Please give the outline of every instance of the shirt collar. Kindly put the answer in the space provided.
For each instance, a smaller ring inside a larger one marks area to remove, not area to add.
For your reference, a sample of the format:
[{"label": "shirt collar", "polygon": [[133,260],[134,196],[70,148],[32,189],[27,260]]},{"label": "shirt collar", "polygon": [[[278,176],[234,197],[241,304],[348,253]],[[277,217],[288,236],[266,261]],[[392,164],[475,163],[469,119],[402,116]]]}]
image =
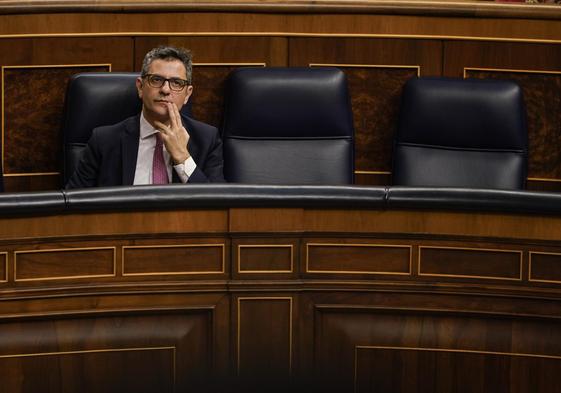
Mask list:
[{"label": "shirt collar", "polygon": [[146,120],[142,111],[140,118],[140,137],[141,139],[145,139],[157,133],[158,131]]}]

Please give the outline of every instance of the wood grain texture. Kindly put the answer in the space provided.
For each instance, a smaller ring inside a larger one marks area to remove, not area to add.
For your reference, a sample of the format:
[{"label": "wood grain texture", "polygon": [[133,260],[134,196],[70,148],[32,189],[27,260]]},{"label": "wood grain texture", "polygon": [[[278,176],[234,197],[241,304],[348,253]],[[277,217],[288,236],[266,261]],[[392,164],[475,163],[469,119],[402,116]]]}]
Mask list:
[{"label": "wood grain texture", "polygon": [[529,281],[546,282],[558,284],[561,284],[561,254],[557,253],[539,252],[530,252],[530,256]]},{"label": "wood grain texture", "polygon": [[[211,316],[208,310],[157,313],[143,312],[127,313],[117,316],[100,314],[96,317],[71,318],[71,314],[45,321],[20,321],[2,324],[2,338],[0,342],[0,372],[5,386],[11,387],[10,391],[31,392],[35,391],[56,392],[68,390],[84,390],[90,392],[119,392],[132,390],[144,392],[163,391],[171,392],[177,389],[196,388],[210,369],[212,352]],[[28,334],[40,336],[41,340],[28,340]],[[34,378],[23,378],[31,372]]]},{"label": "wood grain texture", "polygon": [[[420,316],[412,308],[392,311],[388,308],[348,307],[329,306],[318,308],[316,314],[318,323],[315,341],[315,353],[321,375],[326,376],[323,381],[330,391],[353,388],[357,382],[362,391],[373,391],[373,383],[380,383],[385,387],[393,387],[390,391],[407,392],[424,392],[422,386],[431,386],[438,381],[439,385],[428,391],[449,391],[447,387],[457,388],[462,380],[466,384],[458,391],[475,392],[484,387],[496,386],[492,379],[485,381],[486,374],[480,362],[484,362],[487,367],[497,369],[492,375],[500,379],[525,366],[534,367],[545,365],[541,379],[544,384],[541,391],[548,391],[547,382],[554,379],[560,365],[557,345],[545,351],[543,345],[553,339],[552,330],[559,322],[555,320],[539,323],[529,319],[520,318],[516,321],[506,318],[494,318],[483,314],[444,312],[424,312]],[[439,360],[447,360],[450,368],[441,366],[436,380],[425,367],[429,368],[436,363],[437,354],[443,356]],[[447,357],[440,352],[434,351],[433,357],[426,358],[419,354],[431,349],[444,350],[453,349],[456,355]],[[521,373],[515,379],[517,386],[527,386],[533,383],[529,374]],[[359,349],[366,347],[390,347],[395,349],[384,353]],[[475,360],[473,352],[498,352],[504,355],[495,358],[494,354],[481,355]],[[540,347],[539,353],[554,356],[548,359],[532,357]],[[373,368],[373,359],[377,362],[392,362],[383,367]],[[415,373],[403,379],[403,371],[415,369]],[[513,369],[502,368],[500,362],[505,359],[511,360],[506,364]],[[520,360],[514,359],[515,354],[530,354]],[[417,351],[415,355],[399,348],[411,348]],[[464,374],[455,374],[456,367],[463,368]],[[415,384],[416,377],[424,382]],[[354,305],[360,300],[355,297]]]},{"label": "wood grain texture", "polygon": [[16,251],[14,255],[15,273],[15,281],[69,279],[70,278],[77,279],[81,278],[85,279],[102,276],[114,276],[116,273],[116,252],[115,248],[69,248]]},{"label": "wood grain texture", "polygon": [[[62,176],[58,173],[43,175],[33,175],[35,174],[16,176],[4,176],[4,188],[5,192],[22,192],[33,191],[56,190],[60,189],[62,186]],[[57,161],[60,161],[60,157],[57,157]]]},{"label": "wood grain texture", "polygon": [[300,14],[319,13],[385,14],[426,15],[459,16],[470,17],[475,16],[516,17],[528,19],[560,19],[561,16],[555,6],[549,5],[538,8],[527,4],[503,3],[484,3],[477,1],[469,1],[457,2],[449,0],[443,0],[431,2],[403,1],[398,7],[392,3],[388,4],[366,0],[319,1],[305,0],[296,0],[288,2],[280,0],[264,0],[257,3],[250,0],[222,1],[182,1],[166,2],[150,0],[134,1],[124,0],[78,1],[67,2],[58,0],[26,1],[3,0],[0,4],[0,12],[7,14],[13,14],[43,12],[47,13],[58,12],[68,13],[73,12],[109,12],[113,11],[130,12],[159,12],[163,11],[178,12],[195,12],[199,11],[228,12],[232,13],[237,12],[280,12],[289,14],[296,13]]},{"label": "wood grain texture", "polygon": [[445,277],[490,279],[505,280],[522,280],[522,251],[510,250],[497,250],[466,248],[460,248],[420,247],[418,270],[419,275],[425,275],[440,276],[443,281]]},{"label": "wood grain texture", "polygon": [[[103,350],[98,352],[82,351],[28,354],[14,355],[0,359],[0,375],[3,381],[3,387],[6,391],[29,392],[58,392],[71,390],[89,392],[119,392],[132,390],[136,392],[175,392],[175,352],[173,347],[163,348],[153,348],[147,347],[139,349],[131,348],[119,348]],[[37,370],[32,378],[22,378],[30,370]]]},{"label": "wood grain texture", "polygon": [[[396,211],[385,209],[241,208],[237,209],[173,210],[79,214],[0,219],[0,252],[8,254],[8,273],[13,272],[15,251],[29,259],[26,277],[44,278],[75,272],[94,272],[104,255],[90,250],[113,246],[118,251],[116,276],[6,282],[0,285],[0,359],[7,384],[15,389],[37,390],[35,382],[56,373],[45,389],[55,391],[94,378],[121,391],[135,372],[147,373],[149,359],[159,360],[141,384],[152,390],[155,383],[181,391],[257,392],[270,385],[269,391],[352,391],[356,386],[368,392],[374,382],[408,391],[401,372],[411,366],[418,371],[410,381],[426,381],[426,386],[459,387],[458,369],[473,375],[466,388],[493,387],[496,380],[481,377],[482,360],[501,381],[507,370],[519,373],[514,381],[522,387],[533,383],[533,377],[518,370],[539,368],[539,393],[548,392],[546,382],[557,376],[558,363],[549,360],[561,358],[561,297],[557,264],[561,250],[560,217],[462,212]],[[218,259],[216,252],[207,253],[201,244],[225,244],[225,273],[210,275],[170,274],[182,269],[201,268]],[[238,246],[249,246],[240,254],[249,267],[285,268],[288,245],[294,247],[294,272],[285,274],[261,273],[254,277],[237,271]],[[402,272],[420,258],[424,263],[419,274],[348,274],[357,270]],[[306,274],[306,250],[311,243],[314,269],[336,269],[336,274]],[[143,277],[122,275],[122,255],[134,263],[135,272],[151,273]],[[358,347],[394,348],[391,353],[373,351],[356,361]],[[168,348],[175,348],[175,385],[171,385]],[[443,360],[449,363],[437,378],[424,372]],[[402,367],[377,367],[391,360]],[[72,249],[63,259],[55,249]],[[27,387],[21,385],[22,375],[32,380]],[[156,348],[165,348],[151,357],[145,355]],[[442,273],[469,277],[440,277]],[[522,266],[522,280],[514,279]],[[93,381],[91,391],[102,389]]]},{"label": "wood grain texture", "polygon": [[306,272],[313,274],[324,274],[328,273],[335,274],[395,274],[410,275],[412,268],[412,251],[410,247],[396,245],[369,243],[360,240],[355,243],[343,243],[336,239],[324,239],[320,241],[307,241],[306,246]]},{"label": "wood grain texture", "polygon": [[408,79],[417,76],[417,69],[404,67],[391,68],[387,67],[340,67],[347,76],[351,99],[355,132],[355,171],[391,171],[393,142],[397,126],[401,95],[403,86]]},{"label": "wood grain texture", "polygon": [[123,248],[123,275],[158,275],[165,274],[170,275],[199,274],[204,276],[211,274],[224,274],[226,266],[225,244],[195,244],[190,244],[127,246]]},{"label": "wood grain texture", "polygon": [[[561,358],[545,358],[529,355],[500,354],[481,352],[445,351],[425,349],[377,348],[357,347],[355,392],[389,391],[396,392],[478,392],[489,391],[505,393],[516,391],[552,391],[550,381],[552,377],[561,371]],[[407,375],[407,378],[398,378],[394,370],[399,367],[400,375]]]},{"label": "wood grain texture", "polygon": [[238,317],[237,364],[238,374],[242,379],[258,386],[263,383],[270,383],[270,381],[282,381],[287,380],[291,373],[292,365],[292,298],[282,297],[262,296],[264,297],[238,297]]},{"label": "wood grain texture", "polygon": [[166,234],[209,233],[222,233],[228,230],[228,221],[226,210],[202,210],[137,212],[121,213],[88,213],[59,216],[54,215],[45,217],[41,220],[31,217],[0,218],[0,239],[68,236],[68,235],[76,237],[102,235],[108,236],[121,234],[126,235],[150,234],[162,236]]},{"label": "wood grain texture", "polygon": [[555,73],[525,72],[475,70],[467,70],[466,75],[471,78],[486,78],[512,80],[520,85],[523,91],[527,117],[529,150],[528,165],[528,177],[532,178],[561,181],[561,154],[557,148],[558,144],[561,143],[561,119],[556,115],[557,111],[561,111],[561,101],[558,94],[561,89],[561,68]]},{"label": "wood grain texture", "polygon": [[[92,12],[14,15],[0,14],[0,34],[52,34],[123,33],[127,34],[142,33],[167,33],[184,34],[194,32],[202,33],[215,32],[246,33],[263,32],[275,34],[282,33],[297,33],[320,34],[324,33],[345,34],[391,34],[400,35],[456,37],[492,37],[512,39],[561,39],[561,33],[558,28],[559,21],[546,18],[529,19],[525,18],[480,17],[476,8],[471,15],[441,17],[434,15],[398,15],[392,10],[379,14],[370,14],[336,13],[332,14],[316,13],[304,14],[299,12],[288,16],[279,9],[275,12],[258,13],[244,12],[163,12],[142,13],[110,12],[106,13]],[[154,16],[161,20],[167,23],[154,23]]]},{"label": "wood grain texture", "polygon": [[244,244],[238,246],[238,273],[265,272],[273,273],[277,272],[282,273],[289,273],[293,272],[294,266],[294,252],[292,244],[284,245],[278,245],[270,244],[266,245],[260,244],[254,245]]},{"label": "wood grain texture", "polygon": [[4,100],[3,104],[4,126],[4,173],[9,174],[59,172],[62,165],[61,129],[65,94],[67,82],[72,75],[83,72],[98,72],[109,71],[109,66],[73,66],[2,68]]}]

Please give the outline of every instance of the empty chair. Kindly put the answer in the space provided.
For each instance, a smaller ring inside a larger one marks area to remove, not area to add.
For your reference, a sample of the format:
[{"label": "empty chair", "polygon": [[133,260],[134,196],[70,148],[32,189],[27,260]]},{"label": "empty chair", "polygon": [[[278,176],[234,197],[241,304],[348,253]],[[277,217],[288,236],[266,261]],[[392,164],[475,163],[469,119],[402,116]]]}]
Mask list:
[{"label": "empty chair", "polygon": [[336,68],[240,68],[230,74],[226,87],[224,120],[222,129],[224,146],[224,168],[226,180],[230,182],[268,184],[352,184],[354,171],[353,144],[354,131],[345,74]]},{"label": "empty chair", "polygon": [[397,131],[394,145],[392,174],[394,185],[507,189],[524,189],[527,170],[527,157],[528,143],[525,110],[521,88],[512,81],[469,79],[465,80],[441,78],[416,78],[408,81],[404,87]]},{"label": "empty chair", "polygon": [[140,113],[142,104],[137,92],[135,81],[139,74],[135,73],[82,73],[73,76],[69,81],[66,95],[62,126],[63,144],[63,179],[64,185],[73,173],[84,149],[91,135],[93,129],[99,126],[115,124],[129,117]]}]

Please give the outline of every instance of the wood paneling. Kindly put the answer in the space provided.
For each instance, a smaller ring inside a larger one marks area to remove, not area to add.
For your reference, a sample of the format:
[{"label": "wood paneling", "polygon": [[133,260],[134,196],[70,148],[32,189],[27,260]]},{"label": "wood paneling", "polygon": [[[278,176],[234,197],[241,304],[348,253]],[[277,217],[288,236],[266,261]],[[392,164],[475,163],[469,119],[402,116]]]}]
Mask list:
[{"label": "wood paneling", "polygon": [[[381,383],[385,391],[407,392],[446,391],[478,392],[494,386],[493,378],[503,378],[526,367],[533,369],[541,365],[545,366],[540,375],[542,392],[550,391],[546,383],[555,380],[560,366],[559,345],[552,342],[558,334],[558,321],[554,319],[538,322],[531,319],[519,318],[515,321],[508,318],[494,318],[484,314],[424,311],[421,316],[413,309],[392,310],[388,307],[374,308],[356,306],[359,299],[355,297],[353,307],[324,306],[316,310],[315,358],[319,364],[317,371],[330,391],[349,391],[356,385],[362,391],[373,391],[374,383]],[[533,379],[536,374],[523,372],[509,380],[517,386],[529,386],[536,383]],[[474,376],[473,380],[462,387],[458,384]],[[431,367],[439,366],[437,372],[429,376]],[[455,374],[458,369],[463,369],[463,374]],[[449,365],[440,364],[446,361]]]},{"label": "wood paneling", "polygon": [[295,252],[293,244],[239,244],[237,247],[238,273],[292,273],[294,270],[294,256]]},{"label": "wood paneling", "polygon": [[3,131],[4,175],[16,175],[35,174],[47,172],[59,172],[62,164],[62,143],[53,143],[47,141],[62,141],[61,128],[65,94],[67,82],[72,75],[83,72],[110,72],[110,65],[85,65],[81,66],[11,66],[2,68],[3,103],[2,111],[4,123]]},{"label": "wood paneling", "polygon": [[[175,386],[175,358],[175,348],[132,348],[109,349],[98,351],[80,351],[9,355],[5,357],[0,357],[0,376],[3,382],[3,388],[7,392],[53,392],[71,391],[94,392],[121,392],[125,391],[146,392],[175,392]],[[37,370],[33,378],[24,378],[26,370]]]},{"label": "wood paneling", "polygon": [[[480,12],[485,3],[477,2],[466,4],[463,12],[454,11],[443,14],[436,2],[425,7],[413,2],[402,13],[410,15],[399,15],[400,6],[383,4],[381,10],[372,13],[368,8],[354,9],[350,12],[325,13],[317,4],[304,6],[300,12],[285,13],[283,7],[277,4],[266,12],[237,12],[233,9],[216,12],[220,7],[219,3],[215,5],[215,12],[191,10],[180,12],[165,12],[157,2],[151,12],[127,12],[124,7],[113,8],[113,12],[93,12],[88,10],[60,13],[60,4],[55,5],[57,12],[0,15],[0,34],[10,35],[27,34],[119,34],[148,33],[152,34],[221,33],[262,33],[277,34],[281,33],[332,34],[363,34],[456,37],[485,37],[515,39],[561,39],[555,7],[518,7],[519,13],[498,12],[495,18]],[[497,4],[490,3],[490,7],[497,8]],[[96,3],[95,8],[99,10],[100,4]],[[515,7],[502,8],[510,11]],[[376,2],[369,5],[376,7]],[[295,3],[284,3],[288,6]],[[549,15],[554,17],[539,17]]]},{"label": "wood paneling", "polygon": [[534,252],[530,252],[529,259],[530,257],[529,279],[530,281],[554,283],[557,284],[561,284],[561,253]]},{"label": "wood paneling", "polygon": [[306,245],[306,272],[318,274],[320,273],[357,274],[396,274],[407,275],[411,274],[412,253],[411,247],[407,246],[362,243],[346,244],[335,241],[331,242],[308,242]]},{"label": "wood paneling", "polygon": [[561,71],[561,47],[557,45],[539,43],[467,41],[443,41],[444,66],[443,64],[443,76],[462,77],[464,68],[481,68],[511,70]]},{"label": "wood paneling", "polygon": [[15,281],[47,280],[64,279],[90,278],[108,276],[114,276],[116,273],[116,251],[114,247],[102,247],[98,248],[86,248],[48,249],[20,251],[16,251],[14,255],[15,273]]},{"label": "wood paneling", "polygon": [[[555,391],[549,381],[561,372],[561,357],[545,357],[505,353],[495,353],[404,348],[357,347],[356,352],[356,369],[355,392],[369,392],[384,391],[413,393],[418,392],[492,392]],[[397,367],[400,372],[395,372]]]},{"label": "wood paneling", "polygon": [[138,276],[170,274],[171,275],[200,274],[204,275],[213,274],[221,274],[225,272],[225,244],[178,244],[174,245],[128,246],[123,247],[123,275],[131,275]]},{"label": "wood paneling", "polygon": [[292,337],[293,333],[292,318],[293,309],[291,297],[281,297],[265,296],[263,297],[239,297],[237,305],[238,324],[237,329],[237,367],[238,375],[244,380],[248,381],[252,380],[257,385],[262,382],[286,381],[291,374],[292,366]]},{"label": "wood paneling", "polygon": [[522,251],[499,250],[437,247],[420,247],[419,252],[419,275],[424,275],[459,278],[463,277],[493,279],[512,280],[522,280]]},{"label": "wood paneling", "polygon": [[506,215],[492,213],[441,211],[401,210],[351,210],[323,209],[309,209],[303,212],[303,225],[311,231],[330,231],[334,232],[347,231],[358,233],[372,232],[389,235],[398,233],[402,236],[414,237],[429,233],[462,238],[467,237],[494,237],[498,234],[508,239],[535,239],[556,241],[561,234],[561,230],[556,223],[557,218],[552,216]]},{"label": "wood paneling", "polygon": [[261,208],[236,208],[228,210],[231,218],[229,223],[231,232],[270,232],[278,228],[282,231],[297,231],[303,229],[304,209],[298,208],[279,209]]},{"label": "wood paneling", "polygon": [[8,253],[6,252],[0,252],[0,282],[6,282],[8,279]]},{"label": "wood paneling", "polygon": [[[226,210],[202,210],[137,212],[121,213],[86,213],[67,215],[49,216],[39,221],[34,218],[24,217],[0,218],[0,239],[21,237],[25,238],[57,236],[78,236],[112,235],[121,234],[134,236],[139,230],[148,233],[162,235],[172,233],[222,233],[228,231],[228,219]],[[83,225],[86,220],[89,225]]]},{"label": "wood paneling", "polygon": [[[35,381],[58,370],[51,391],[96,377],[101,381],[114,381],[120,391],[134,372],[146,372],[146,348],[175,348],[175,391],[201,391],[198,386],[221,392],[262,391],[263,386],[274,386],[279,391],[352,391],[357,380],[361,390],[370,388],[372,380],[391,385],[402,379],[401,367],[375,368],[389,358],[408,366],[418,362],[433,367],[424,357],[431,351],[434,360],[448,350],[449,369],[441,377],[455,382],[455,370],[469,368],[479,382],[479,360],[468,354],[481,353],[490,368],[499,367],[495,355],[513,358],[522,355],[526,360],[508,365],[513,370],[536,367],[533,358],[561,358],[561,308],[559,284],[538,281],[546,277],[558,279],[561,231],[558,217],[460,212],[396,211],[386,208],[375,209],[255,208],[99,213],[0,219],[0,256],[6,254],[10,275],[15,264],[17,281],[2,282],[0,296],[0,362],[10,374],[5,379],[17,389],[21,374]],[[166,390],[170,385],[168,351],[164,349],[152,357],[159,362],[144,384],[151,388],[157,382]],[[117,268],[115,276],[98,277],[100,263],[109,259],[113,249],[117,250]],[[356,362],[356,347],[397,348],[392,355],[378,352]],[[545,363],[540,377],[545,381],[556,375],[556,363]],[[220,270],[223,253],[225,258],[224,273],[193,274],[209,267]],[[258,273],[238,272],[238,260],[246,267],[271,270]],[[293,273],[273,273],[288,266],[293,248]],[[127,275],[129,263],[143,277]],[[433,383],[422,371],[413,378]],[[520,386],[527,386],[530,377],[520,374]],[[419,276],[415,263],[410,275],[410,261],[421,261]],[[24,260],[24,277],[33,281],[20,280],[20,266]],[[77,272],[88,276],[62,279]],[[306,272],[306,261],[316,272]],[[127,368],[114,366],[127,361]],[[375,367],[369,378],[364,373]]]},{"label": "wood paneling", "polygon": [[[67,80],[72,75],[79,72],[100,71],[132,71],[132,57],[133,49],[132,40],[127,38],[28,38],[0,40],[0,63],[3,67],[2,103],[2,135],[3,171],[9,176],[5,182],[5,191],[23,191],[57,189],[61,187],[59,174],[62,163],[62,148],[60,131]],[[11,174],[17,174],[16,178],[10,178]]]},{"label": "wood paneling", "polygon": [[188,311],[182,310],[159,312],[123,312],[117,316],[99,314],[94,317],[81,317],[70,313],[45,320],[21,320],[2,323],[0,327],[0,373],[5,391],[37,392],[85,391],[90,392],[122,392],[126,391],[153,392],[169,392],[200,388],[200,383],[211,370],[213,346],[210,310],[201,309]]}]

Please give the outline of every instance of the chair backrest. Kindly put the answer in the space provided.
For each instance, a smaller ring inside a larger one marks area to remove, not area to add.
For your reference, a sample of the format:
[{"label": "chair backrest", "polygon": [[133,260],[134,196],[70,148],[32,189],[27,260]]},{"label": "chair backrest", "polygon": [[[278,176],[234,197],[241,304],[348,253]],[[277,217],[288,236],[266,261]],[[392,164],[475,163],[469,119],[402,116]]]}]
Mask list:
[{"label": "chair backrest", "polygon": [[63,180],[65,184],[73,173],[84,149],[91,135],[93,129],[99,126],[115,124],[129,117],[140,113],[142,105],[141,101],[138,97],[135,81],[139,74],[135,73],[81,73],[73,76],[69,81],[66,94],[62,126],[63,146]]},{"label": "chair backrest", "polygon": [[351,108],[344,72],[335,68],[240,68],[232,72],[227,81],[225,99],[225,108],[223,128],[225,178],[228,182],[270,184],[352,184],[354,172],[354,134]]},{"label": "chair backrest", "polygon": [[521,89],[514,81],[494,80],[431,78],[415,78],[408,81],[404,87],[397,131],[394,145],[392,178],[394,185],[510,189],[524,189],[527,170],[528,141],[525,108]]}]

